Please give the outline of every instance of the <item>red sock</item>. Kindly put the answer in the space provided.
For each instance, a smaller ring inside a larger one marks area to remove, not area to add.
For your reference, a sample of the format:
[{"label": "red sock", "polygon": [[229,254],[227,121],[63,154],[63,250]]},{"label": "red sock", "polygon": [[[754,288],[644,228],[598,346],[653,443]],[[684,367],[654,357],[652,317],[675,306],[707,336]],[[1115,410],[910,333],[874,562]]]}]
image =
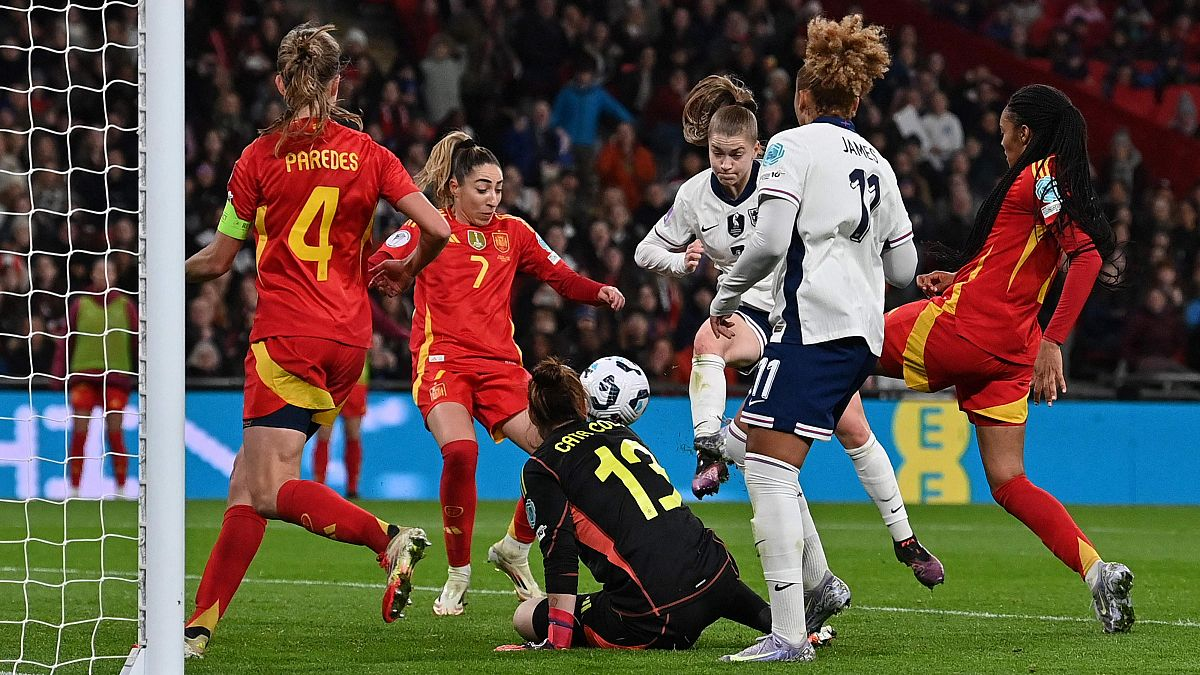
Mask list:
[{"label": "red sock", "polygon": [[519,542],[527,544],[532,543],[535,539],[535,534],[528,520],[524,497],[518,499],[515,512],[509,528],[509,534]]},{"label": "red sock", "polygon": [[326,486],[312,481],[290,480],[282,485],[276,497],[276,510],[280,519],[303,527],[313,533],[338,541],[366,546],[378,554],[383,554],[391,538],[388,533],[389,525],[363,509],[348,501]]},{"label": "red sock", "polygon": [[477,502],[477,495],[475,477],[478,458],[478,443],[473,440],[459,440],[448,443],[441,448],[444,463],[440,487],[440,495],[446,550],[450,566],[458,567],[466,565],[471,562],[471,545]]},{"label": "red sock", "polygon": [[360,439],[351,439],[347,438],[345,443],[344,460],[347,475],[346,484],[346,490],[348,494],[357,495],[358,491],[358,486],[362,460],[362,445]]},{"label": "red sock", "polygon": [[1047,492],[1031,483],[1025,474],[1019,474],[992,492],[998,504],[1032,530],[1052,552],[1065,564],[1083,577],[1092,564],[1100,559],[1092,545],[1060,502]]},{"label": "red sock", "polygon": [[111,457],[113,474],[119,491],[122,491],[126,483],[128,470],[128,460],[126,447],[122,430],[115,431],[109,431],[107,435]]},{"label": "red sock", "polygon": [[80,485],[83,469],[83,459],[87,437],[86,433],[73,432],[70,440],[69,457],[68,464],[70,485],[74,488],[78,489]]},{"label": "red sock", "polygon": [[313,475],[316,482],[324,484],[326,480],[326,476],[329,454],[329,439],[318,438],[315,445],[313,457]]},{"label": "red sock", "polygon": [[235,505],[226,510],[219,535],[206,564],[195,598],[196,603],[195,610],[188,622],[188,626],[202,626],[213,632],[217,623],[226,611],[262,541],[267,522],[250,505]]}]

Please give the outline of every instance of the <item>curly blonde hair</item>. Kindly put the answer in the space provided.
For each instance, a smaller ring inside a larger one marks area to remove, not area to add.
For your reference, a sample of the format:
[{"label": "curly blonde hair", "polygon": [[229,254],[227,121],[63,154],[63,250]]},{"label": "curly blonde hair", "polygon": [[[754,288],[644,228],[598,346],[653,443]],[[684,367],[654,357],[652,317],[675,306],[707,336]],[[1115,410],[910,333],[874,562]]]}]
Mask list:
[{"label": "curly blonde hair", "polygon": [[709,136],[716,134],[727,136],[745,135],[757,141],[758,132],[755,114],[757,107],[752,92],[739,81],[724,75],[711,75],[700,80],[689,93],[684,103],[682,121],[684,140],[691,144],[705,146]]},{"label": "curly blonde hair", "polygon": [[869,92],[875,81],[883,76],[889,68],[891,60],[887,47],[884,29],[877,25],[864,26],[863,17],[855,13],[836,21],[822,17],[815,17],[808,23],[805,62],[797,75],[797,89],[810,91],[818,110],[827,113],[848,116],[857,100]]}]

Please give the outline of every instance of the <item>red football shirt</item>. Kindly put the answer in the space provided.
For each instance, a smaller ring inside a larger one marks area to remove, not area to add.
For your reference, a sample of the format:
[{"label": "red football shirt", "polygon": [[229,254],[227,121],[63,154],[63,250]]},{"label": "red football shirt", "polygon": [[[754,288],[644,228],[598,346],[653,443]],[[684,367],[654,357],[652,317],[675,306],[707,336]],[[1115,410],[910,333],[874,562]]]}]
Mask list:
[{"label": "red football shirt", "polygon": [[[450,364],[470,368],[462,361],[479,358],[520,363],[521,355],[515,343],[511,309],[513,284],[517,273],[529,274],[549,284],[562,295],[572,301],[599,304],[598,294],[603,285],[574,273],[523,219],[499,213],[483,228],[456,221],[450,209],[442,211],[451,228],[451,236],[444,250],[419,274],[415,283],[415,308],[410,346],[413,359],[413,377],[417,382],[428,368],[440,368]],[[390,236],[370,261],[376,262],[387,257],[403,259],[413,252],[420,232],[410,221]]]},{"label": "red football shirt", "polygon": [[295,142],[275,153],[278,135],[261,136],[249,145],[235,164],[228,188],[231,205],[238,219],[253,223],[256,245],[258,306],[250,338],[252,342],[275,336],[320,337],[367,349],[371,344],[372,324],[363,263],[364,248],[369,240],[374,211],[380,197],[394,204],[418,189],[397,157],[365,134],[331,122],[315,142]]},{"label": "red football shirt", "polygon": [[1073,223],[1065,223],[1061,233],[1053,237],[1048,226],[1065,217],[1052,177],[1053,162],[1052,158],[1033,163],[1019,175],[1005,197],[988,238],[978,254],[958,271],[952,285],[943,293],[944,306],[954,314],[960,335],[995,356],[1017,363],[1033,363],[1037,354],[1041,331],[1037,318],[1044,298],[1065,254],[1071,254],[1091,246],[1091,238]]}]

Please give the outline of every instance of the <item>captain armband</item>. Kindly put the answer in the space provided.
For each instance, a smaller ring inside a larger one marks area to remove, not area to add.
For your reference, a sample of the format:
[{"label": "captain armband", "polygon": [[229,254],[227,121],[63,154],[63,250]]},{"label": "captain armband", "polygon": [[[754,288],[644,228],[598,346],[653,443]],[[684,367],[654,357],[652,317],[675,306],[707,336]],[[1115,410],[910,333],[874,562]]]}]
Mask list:
[{"label": "captain armband", "polygon": [[216,231],[238,240],[245,240],[248,235],[250,227],[250,222],[239,218],[231,200],[227,202]]}]

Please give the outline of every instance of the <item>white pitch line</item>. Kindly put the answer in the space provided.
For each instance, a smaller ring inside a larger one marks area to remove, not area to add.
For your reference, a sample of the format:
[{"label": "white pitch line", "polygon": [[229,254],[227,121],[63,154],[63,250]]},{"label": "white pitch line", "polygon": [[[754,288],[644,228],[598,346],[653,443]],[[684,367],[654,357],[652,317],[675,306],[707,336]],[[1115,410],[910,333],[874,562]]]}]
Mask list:
[{"label": "white pitch line", "polygon": [[[905,613],[936,615],[983,619],[1014,619],[1053,622],[1070,622],[1089,623],[1096,620],[1090,617],[1020,614],[1000,613],[981,611],[854,605],[853,609],[876,612]],[[274,585],[312,586],[365,589],[379,589],[382,585],[378,583],[300,579],[246,578],[243,583]],[[1186,619],[1170,620],[1138,619],[1136,623],[1187,628],[1200,628],[1200,622]],[[487,595],[514,595],[512,590],[470,589],[469,593]],[[64,571],[69,574],[90,575],[98,574],[98,571],[68,568]],[[52,573],[62,573],[64,568],[29,568],[29,572]],[[413,586],[417,591],[440,592],[440,587]],[[11,567],[0,567],[0,572],[26,572],[25,568]],[[199,575],[186,575],[187,580],[199,580]]]}]

